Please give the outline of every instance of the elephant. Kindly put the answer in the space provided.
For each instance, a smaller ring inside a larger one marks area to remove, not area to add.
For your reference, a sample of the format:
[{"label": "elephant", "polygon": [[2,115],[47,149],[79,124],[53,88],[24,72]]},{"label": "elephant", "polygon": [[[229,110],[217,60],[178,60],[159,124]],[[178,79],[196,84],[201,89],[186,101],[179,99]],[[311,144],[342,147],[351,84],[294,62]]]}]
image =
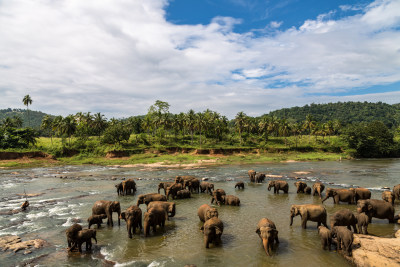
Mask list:
[{"label": "elephant", "polygon": [[355,215],[348,209],[341,209],[333,214],[330,219],[330,225],[332,229],[335,226],[345,226],[350,230],[352,229],[349,227],[353,227],[354,234],[355,233],[357,233],[357,226],[356,228],[357,223],[357,219]]},{"label": "elephant", "polygon": [[259,173],[255,175],[255,182],[257,183],[261,183],[265,180],[266,176],[264,173]]},{"label": "elephant", "polygon": [[200,191],[200,181],[196,178],[195,178],[188,180],[184,181],[184,185],[183,183],[184,188],[188,188],[189,191],[193,193],[195,192],[199,193]]},{"label": "elephant", "polygon": [[217,245],[221,243],[221,236],[223,232],[223,222],[217,217],[212,217],[205,222],[202,228],[204,236],[204,242],[205,248],[209,248],[209,244],[213,242],[216,246]]},{"label": "elephant", "polygon": [[240,200],[237,196],[231,195],[223,195],[222,194],[220,203],[227,205],[236,206],[240,206]]},{"label": "elephant", "polygon": [[332,228],[332,238],[337,238],[337,251],[341,250],[343,247],[344,252],[347,256],[351,256],[353,254],[352,253],[353,233],[348,229],[344,226],[336,226]]},{"label": "elephant", "polygon": [[101,214],[99,215],[93,215],[91,216],[87,219],[88,223],[88,227],[90,230],[91,225],[97,224],[97,227],[100,228],[103,219],[107,218],[107,215],[105,214]]},{"label": "elephant", "polygon": [[73,251],[77,246],[78,244],[76,243],[77,235],[80,230],[82,230],[82,226],[79,224],[76,223],[71,226],[65,231],[66,233],[68,245],[68,249],[69,251]]},{"label": "elephant", "polygon": [[218,203],[218,206],[221,201],[221,197],[222,195],[226,195],[225,191],[222,189],[216,189],[213,193],[212,195],[211,204],[214,202],[214,199],[217,205]]},{"label": "elephant", "polygon": [[369,219],[370,223],[373,217],[381,219],[388,219],[390,223],[394,223],[394,207],[389,203],[383,200],[373,199],[368,199],[366,200],[359,200],[357,203],[357,212],[360,213],[365,212]]},{"label": "elephant", "polygon": [[123,195],[130,195],[135,193],[136,191],[136,183],[133,179],[129,179],[122,182],[123,191]]},{"label": "elephant", "polygon": [[180,184],[184,185],[185,181],[190,181],[188,180],[196,179],[196,177],[192,176],[176,176],[175,181],[175,183],[182,183]]},{"label": "elephant", "polygon": [[250,177],[250,182],[255,182],[256,173],[257,172],[253,170],[249,170],[248,173],[249,179]]},{"label": "elephant", "polygon": [[78,232],[76,236],[76,241],[78,248],[79,252],[82,252],[82,248],[81,247],[83,243],[86,243],[86,251],[91,250],[92,244],[91,239],[93,238],[97,244],[96,234],[96,230],[94,229],[83,229]]},{"label": "elephant", "polygon": [[297,189],[297,193],[305,193],[305,189],[307,186],[307,184],[305,182],[301,181],[297,181],[293,184],[295,185]]},{"label": "elephant", "polygon": [[159,207],[153,207],[146,212],[145,211],[143,223],[144,221],[144,234],[145,238],[148,234],[149,236],[150,228],[151,226],[153,229],[153,233],[157,233],[156,232],[157,225],[161,227],[164,227],[166,218],[167,216],[165,210]]},{"label": "elephant", "polygon": [[392,191],[387,190],[387,191],[382,192],[382,199],[387,202],[392,204],[393,206],[394,204],[395,197]]},{"label": "elephant", "polygon": [[118,195],[123,195],[123,189],[122,182],[120,183],[115,185],[115,186],[117,190],[117,195],[120,196]]},{"label": "elephant", "polygon": [[310,189],[312,188],[308,186],[304,189],[304,193],[307,194],[311,194],[312,189]]},{"label": "elephant", "polygon": [[265,252],[269,257],[270,255],[270,251],[272,251],[274,244],[274,240],[277,244],[279,243],[278,234],[278,230],[276,230],[276,227],[273,221],[267,218],[263,218],[258,222],[256,232],[259,236],[262,242]]},{"label": "elephant", "polygon": [[356,215],[357,222],[359,233],[361,233],[365,235],[368,235],[368,231],[367,230],[369,222],[369,219],[365,212],[357,214]]},{"label": "elephant", "polygon": [[113,226],[112,213],[113,212],[117,212],[118,214],[118,225],[120,225],[120,219],[119,217],[121,212],[120,203],[121,202],[116,201],[112,201],[100,200],[95,202],[92,208],[92,215],[97,215],[106,214],[107,216],[107,225],[109,226]]},{"label": "elephant", "polygon": [[178,191],[176,196],[178,199],[191,198],[191,194],[189,190],[187,189],[183,189]]},{"label": "elephant", "polygon": [[246,188],[245,187],[244,182],[242,181],[240,181],[235,184],[235,188],[242,189]]},{"label": "elephant", "polygon": [[207,182],[203,181],[200,184],[200,189],[201,193],[207,192],[208,193],[211,195],[212,195],[212,191],[214,190],[214,184],[212,183]]},{"label": "elephant", "polygon": [[160,189],[164,189],[164,193],[166,196],[166,191],[167,187],[171,186],[175,183],[173,182],[160,182],[158,186],[158,193],[160,193]]},{"label": "elephant", "polygon": [[128,237],[132,239],[132,235],[136,232],[136,228],[142,229],[142,213],[141,209],[137,206],[136,205],[132,205],[123,212],[121,212],[120,218],[125,220],[127,225]]},{"label": "elephant", "polygon": [[395,197],[395,201],[396,199],[399,200],[400,200],[400,184],[399,184],[393,187],[393,193]]},{"label": "elephant", "polygon": [[354,190],[346,189],[340,189],[328,188],[326,192],[326,195],[324,199],[322,199],[322,203],[330,197],[334,198],[333,199],[334,204],[339,204],[340,200],[342,202],[348,202],[348,204],[353,204],[354,202],[355,196],[355,192]]},{"label": "elephant", "polygon": [[142,194],[138,196],[137,205],[138,207],[140,204],[144,204],[148,205],[150,202],[155,201],[167,201],[167,197],[163,195],[156,193],[150,193],[146,194]]},{"label": "elephant", "polygon": [[275,193],[279,194],[279,190],[281,190],[285,193],[288,193],[289,187],[288,183],[286,181],[280,180],[273,180],[269,182],[268,187],[268,191],[270,191],[273,186],[274,190],[274,194]]},{"label": "elephant", "polygon": [[200,221],[204,222],[208,220],[213,217],[218,217],[218,210],[215,208],[213,208],[207,204],[204,204],[200,206],[198,210],[198,216],[200,220]]},{"label": "elephant", "polygon": [[322,192],[323,192],[325,188],[324,184],[323,184],[320,182],[316,182],[315,184],[314,182],[312,189],[313,187],[313,196],[319,195],[317,196],[321,197],[319,198],[322,199]]},{"label": "elephant", "polygon": [[153,201],[152,203],[151,201],[147,207],[148,210],[153,207],[159,207],[165,210],[167,214],[166,220],[169,220],[169,217],[174,217],[176,212],[176,204],[173,202],[157,201]]},{"label": "elephant", "polygon": [[183,188],[184,190],[184,186],[180,183],[175,183],[171,185],[172,186],[167,187],[166,192],[166,198],[168,201],[170,195],[171,197],[172,195],[172,199],[175,199],[178,191],[182,190]]},{"label": "elephant", "polygon": [[324,226],[319,226],[318,229],[318,233],[320,237],[321,241],[322,248],[325,250],[327,246],[329,251],[331,250],[332,239],[332,235],[331,230]]},{"label": "elephant", "polygon": [[348,189],[351,190],[355,192],[354,201],[354,203],[357,203],[358,200],[363,199],[370,199],[371,197],[371,191],[365,188],[352,188]]},{"label": "elephant", "polygon": [[319,227],[322,223],[325,227],[328,227],[326,223],[327,215],[326,208],[322,205],[306,204],[302,204],[304,205],[292,205],[291,207],[290,214],[291,212],[290,226],[292,226],[293,222],[293,218],[298,215],[302,216],[301,217],[302,223],[302,229],[306,229],[307,220],[308,221],[310,221],[317,222]]}]

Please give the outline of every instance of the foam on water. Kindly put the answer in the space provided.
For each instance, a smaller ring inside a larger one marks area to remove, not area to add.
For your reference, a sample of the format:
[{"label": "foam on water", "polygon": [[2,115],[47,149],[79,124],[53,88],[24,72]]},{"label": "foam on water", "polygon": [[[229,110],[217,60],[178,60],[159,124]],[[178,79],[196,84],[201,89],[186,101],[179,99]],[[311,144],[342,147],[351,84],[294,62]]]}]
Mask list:
[{"label": "foam on water", "polygon": [[46,212],[41,212],[34,214],[35,213],[31,213],[27,215],[27,218],[31,220],[37,219],[43,217],[47,217],[49,214]]}]

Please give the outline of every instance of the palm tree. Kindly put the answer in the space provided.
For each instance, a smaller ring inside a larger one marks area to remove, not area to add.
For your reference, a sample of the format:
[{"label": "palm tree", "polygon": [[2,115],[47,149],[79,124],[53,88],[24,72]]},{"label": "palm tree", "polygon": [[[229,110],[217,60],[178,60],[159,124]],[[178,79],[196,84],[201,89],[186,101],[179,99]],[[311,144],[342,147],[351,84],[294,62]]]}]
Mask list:
[{"label": "palm tree", "polygon": [[106,128],[107,126],[107,122],[105,118],[104,119],[104,115],[99,112],[94,115],[92,123],[92,126],[96,134],[98,134],[99,139],[102,133]]},{"label": "palm tree", "polygon": [[23,123],[23,122],[20,116],[15,115],[14,117],[13,115],[14,126],[17,128],[21,128]]},{"label": "palm tree", "polygon": [[29,110],[28,106],[32,104],[32,100],[29,94],[25,96],[24,95],[23,101],[22,99],[24,105],[27,106],[28,120],[28,126],[30,126],[30,123]]},{"label": "palm tree", "polygon": [[200,135],[199,139],[200,149],[201,147],[201,142],[202,130],[205,129],[206,122],[205,117],[205,113],[202,113],[200,112],[196,114],[196,126],[199,131]]},{"label": "palm tree", "polygon": [[246,124],[247,119],[247,115],[242,111],[240,112],[238,112],[235,118],[235,125],[239,132],[240,141],[240,145],[242,145],[242,132]]},{"label": "palm tree", "polygon": [[265,140],[267,143],[268,137],[268,132],[269,118],[267,116],[263,116],[259,122],[258,125],[260,133],[264,135],[265,136]]},{"label": "palm tree", "polygon": [[76,121],[73,115],[69,115],[62,120],[61,125],[61,132],[62,134],[66,134],[69,138],[69,145],[71,145],[71,136],[75,133],[77,126]]},{"label": "palm tree", "polygon": [[310,137],[313,131],[316,126],[316,124],[312,116],[313,115],[308,114],[306,117],[306,119],[304,123],[304,129],[308,130]]},{"label": "palm tree", "polygon": [[285,146],[287,146],[287,137],[290,131],[290,126],[287,120],[286,119],[282,119],[280,123],[280,125],[279,129],[282,136],[283,134],[285,142]]},{"label": "palm tree", "polygon": [[302,132],[302,128],[301,124],[297,123],[296,123],[291,126],[292,133],[294,134],[295,138],[295,145],[297,149],[298,141],[298,137],[301,133]]},{"label": "palm tree", "polygon": [[196,115],[193,109],[190,109],[188,113],[186,115],[186,125],[191,134],[191,145],[193,145],[193,136],[195,127],[196,119]]},{"label": "palm tree", "polygon": [[43,119],[40,128],[41,126],[41,129],[45,130],[49,130],[51,139],[51,146],[53,146],[52,140],[53,132],[53,120],[50,116],[46,115]]}]

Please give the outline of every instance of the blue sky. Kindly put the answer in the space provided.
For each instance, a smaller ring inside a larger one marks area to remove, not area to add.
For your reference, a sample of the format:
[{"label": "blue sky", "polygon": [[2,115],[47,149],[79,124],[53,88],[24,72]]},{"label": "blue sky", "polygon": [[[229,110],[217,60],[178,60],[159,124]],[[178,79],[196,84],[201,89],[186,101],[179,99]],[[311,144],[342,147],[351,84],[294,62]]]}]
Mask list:
[{"label": "blue sky", "polygon": [[56,115],[66,115],[81,112],[102,112],[109,118],[146,114],[149,106],[157,100],[167,101],[171,105],[170,112],[202,111],[208,108],[231,118],[240,110],[254,117],[280,108],[341,101],[381,101],[391,104],[400,102],[400,0],[348,1],[285,0],[281,1],[241,0],[86,0],[30,1],[22,0],[0,1],[0,108],[23,108],[22,97],[29,93],[33,100],[32,109]]}]

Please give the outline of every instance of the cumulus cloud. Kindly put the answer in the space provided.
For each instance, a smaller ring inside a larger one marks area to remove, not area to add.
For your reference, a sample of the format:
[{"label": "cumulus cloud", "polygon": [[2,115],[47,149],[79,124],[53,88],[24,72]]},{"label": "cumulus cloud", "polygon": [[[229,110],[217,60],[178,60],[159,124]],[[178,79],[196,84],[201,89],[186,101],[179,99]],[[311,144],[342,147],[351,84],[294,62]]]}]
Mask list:
[{"label": "cumulus cloud", "polygon": [[[250,33],[234,33],[234,27],[240,20],[227,17],[216,17],[208,25],[176,25],[165,20],[165,10],[168,4],[168,0],[139,0],[135,1],[109,0],[98,1],[92,0],[15,0],[0,2],[0,104],[1,108],[22,107],[23,95],[30,94],[33,100],[32,108],[57,115],[65,115],[81,111],[102,112],[108,117],[124,117],[146,113],[148,107],[158,99],[169,102],[173,112],[187,111],[192,108],[200,112],[208,107],[232,118],[240,109],[251,115],[259,115],[278,108],[327,100],[336,98],[318,97],[314,94],[329,94],[361,87],[386,84],[400,81],[400,13],[400,2],[379,0],[364,8],[360,14],[333,20],[330,13],[305,21],[301,27],[263,35]],[[388,94],[375,94],[368,96],[357,96],[358,100],[387,98]],[[282,22],[270,22],[270,27],[279,28]]]}]

